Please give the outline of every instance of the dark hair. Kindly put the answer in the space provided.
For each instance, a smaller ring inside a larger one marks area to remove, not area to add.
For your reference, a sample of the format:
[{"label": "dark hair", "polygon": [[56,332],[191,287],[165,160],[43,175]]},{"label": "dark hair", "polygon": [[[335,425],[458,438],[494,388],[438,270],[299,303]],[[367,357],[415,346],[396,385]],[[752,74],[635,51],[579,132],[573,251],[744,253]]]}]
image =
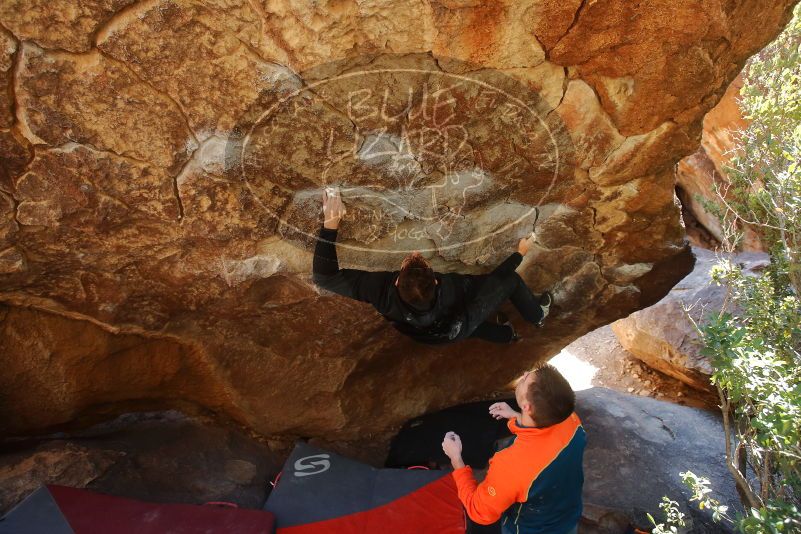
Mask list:
[{"label": "dark hair", "polygon": [[398,290],[400,298],[406,303],[418,309],[427,309],[434,300],[435,292],[435,279],[434,272],[423,257],[419,252],[415,252],[404,258],[398,278]]},{"label": "dark hair", "polygon": [[566,379],[560,374],[556,368],[549,364],[543,364],[532,371],[535,375],[526,394],[527,399],[531,403],[535,421],[537,427],[547,427],[560,423],[570,416],[575,411],[575,393]]}]

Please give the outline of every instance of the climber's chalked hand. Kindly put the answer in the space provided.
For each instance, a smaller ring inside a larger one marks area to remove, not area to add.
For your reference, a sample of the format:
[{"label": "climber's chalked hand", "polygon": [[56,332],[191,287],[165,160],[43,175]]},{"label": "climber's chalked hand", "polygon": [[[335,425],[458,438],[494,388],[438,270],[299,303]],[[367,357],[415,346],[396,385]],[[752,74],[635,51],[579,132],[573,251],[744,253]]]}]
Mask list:
[{"label": "climber's chalked hand", "polygon": [[326,187],[323,192],[323,203],[324,227],[330,229],[337,229],[341,219],[346,214],[346,209],[342,201],[339,188],[335,187]]},{"label": "climber's chalked hand", "polygon": [[[536,225],[539,218],[539,208],[535,207],[534,210],[534,221],[532,225],[532,229],[530,233],[527,237],[523,238],[519,244],[518,249],[521,255],[525,255],[529,248],[535,243],[537,238],[536,231]],[[524,240],[527,242],[524,246],[522,242]],[[520,249],[525,249],[525,253],[523,250]]]},{"label": "climber's chalked hand", "polygon": [[533,233],[532,236],[520,239],[518,246],[518,252],[522,257],[526,255],[533,241]]}]

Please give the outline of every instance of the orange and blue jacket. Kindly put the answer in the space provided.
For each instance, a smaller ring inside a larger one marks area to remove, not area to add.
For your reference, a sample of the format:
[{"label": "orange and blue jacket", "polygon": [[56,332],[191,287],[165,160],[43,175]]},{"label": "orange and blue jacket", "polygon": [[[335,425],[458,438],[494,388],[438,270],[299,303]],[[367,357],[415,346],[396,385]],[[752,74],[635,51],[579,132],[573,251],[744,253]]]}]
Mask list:
[{"label": "orange and blue jacket", "polygon": [[471,519],[478,524],[491,524],[502,518],[503,530],[521,534],[545,533],[552,534],[566,533],[578,524],[582,513],[583,455],[586,442],[586,435],[577,414],[573,414],[559,424],[543,428],[520,426],[514,418],[508,421],[508,426],[515,436],[512,444],[494,455],[490,460],[486,478],[478,485],[469,466],[455,470],[452,474],[456,482],[459,497]]}]

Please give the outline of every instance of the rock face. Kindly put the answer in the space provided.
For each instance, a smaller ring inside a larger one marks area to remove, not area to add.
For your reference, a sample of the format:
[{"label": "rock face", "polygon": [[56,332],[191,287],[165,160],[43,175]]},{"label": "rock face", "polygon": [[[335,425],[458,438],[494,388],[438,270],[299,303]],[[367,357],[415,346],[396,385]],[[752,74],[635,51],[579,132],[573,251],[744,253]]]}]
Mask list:
[{"label": "rock face", "polygon": [[117,421],[93,428],[87,433],[68,438],[44,440],[28,450],[0,453],[0,515],[4,514],[42,484],[56,484],[90,489],[104,493],[155,502],[202,504],[211,501],[233,502],[245,508],[260,508],[264,503],[269,487],[268,483],[280,471],[284,453],[278,455],[240,431],[220,427],[207,421],[191,420],[174,413],[147,414],[135,419],[126,416]]},{"label": "rock face", "polygon": [[[645,514],[650,513],[658,520],[662,519],[658,506],[664,495],[676,501],[686,516],[687,532],[730,532],[728,525],[714,522],[709,511],[700,511],[696,502],[690,502],[691,492],[681,481],[680,472],[691,471],[710,480],[714,498],[729,507],[730,512],[743,511],[733,482],[725,466],[725,439],[719,415],[704,411],[644,397],[627,395],[602,388],[593,388],[577,393],[577,409],[588,437],[584,459],[585,473],[584,491],[585,521],[602,517],[602,512],[619,512],[630,518],[634,525],[643,529],[652,527]],[[606,532],[624,533],[629,529],[611,529]]]},{"label": "rock face", "polygon": [[[746,127],[748,123],[743,116],[737,101],[743,82],[741,74],[731,83],[720,101],[704,118],[701,145],[695,153],[682,159],[678,164],[676,174],[679,197],[683,205],[701,225],[708,232],[719,242],[724,238],[720,222],[717,217],[707,211],[700,199],[724,207],[718,196],[718,191],[726,192],[726,169],[735,154],[738,132]],[[765,251],[758,237],[751,229],[745,228],[742,249],[746,251]]]},{"label": "rock face", "polygon": [[[724,305],[726,289],[711,283],[710,272],[717,261],[716,253],[694,247],[696,262],[694,270],[682,280],[658,303],[615,322],[611,326],[622,346],[651,367],[676,378],[699,390],[714,390],[709,380],[712,373],[711,363],[700,352],[699,337],[685,309],[689,309],[689,316],[696,322],[709,315],[718,313]],[[768,255],[763,253],[743,253],[732,256],[731,261],[741,265],[747,274],[756,275],[768,265]]]},{"label": "rock face", "polygon": [[[172,412],[125,416],[67,437],[49,437],[23,450],[0,451],[0,516],[42,484],[63,484],[146,501],[202,504],[209,501],[233,502],[244,508],[262,508],[269,489],[268,483],[280,471],[293,445],[292,441],[266,446],[240,431],[224,427],[206,419],[190,419]],[[678,502],[688,519],[688,532],[720,532],[722,527],[689,501],[690,491],[681,484],[680,472],[690,470],[711,480],[714,496],[733,511],[741,510],[735,489],[724,464],[724,438],[718,414],[600,388],[577,391],[577,409],[588,436],[584,462],[584,513],[580,527],[583,532],[613,534],[630,533],[629,524],[648,528],[647,512],[656,515],[663,494]],[[469,405],[444,417],[426,416],[426,424],[410,430],[423,440],[412,450],[404,449],[405,458],[417,465],[447,463],[439,445],[442,434],[454,425],[475,425],[482,430],[467,435],[485,440],[486,451],[476,451],[474,440],[470,454],[484,459],[474,467],[482,467],[492,452],[494,428],[506,430],[504,424],[487,423],[486,404],[479,411]],[[385,450],[368,463],[382,467]],[[348,451],[337,451],[351,458]]]},{"label": "rock face", "polygon": [[[414,415],[500,388],[523,368],[550,355],[579,335],[658,300],[692,265],[673,195],[675,162],[696,149],[704,114],[715,105],[748,56],[764,46],[791,16],[792,0],[644,2],[515,1],[279,2],[232,0],[63,1],[9,0],[0,11],[0,145],[0,388],[0,434],[30,433],[133,409],[174,407],[214,410],[262,433],[349,439],[385,430]],[[485,272],[501,261],[530,229],[535,206],[540,208],[539,240],[519,272],[536,291],[552,288],[557,305],[546,329],[519,328],[528,339],[512,348],[471,341],[460,346],[424,347],[402,337],[364,304],[321,293],[310,282],[311,255],[323,186],[341,186],[349,212],[342,226],[340,256],[345,266],[393,270],[409,250],[421,250],[440,271]]]}]

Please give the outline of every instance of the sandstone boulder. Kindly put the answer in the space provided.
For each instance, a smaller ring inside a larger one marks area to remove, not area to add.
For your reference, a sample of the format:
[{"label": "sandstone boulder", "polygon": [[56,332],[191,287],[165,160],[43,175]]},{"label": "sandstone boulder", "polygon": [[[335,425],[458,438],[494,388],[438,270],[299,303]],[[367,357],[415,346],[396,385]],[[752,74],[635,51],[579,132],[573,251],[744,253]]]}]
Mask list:
[{"label": "sandstone boulder", "polygon": [[[637,527],[650,530],[652,526],[645,515],[649,513],[659,520],[663,519],[658,507],[664,495],[678,502],[687,524],[687,532],[732,532],[727,524],[714,522],[708,510],[699,510],[697,503],[689,501],[692,493],[682,482],[680,473],[686,471],[708,478],[713,492],[711,496],[727,506],[732,515],[742,508],[734,483],[725,465],[725,439],[719,414],[644,397],[629,395],[602,388],[592,388],[577,393],[577,409],[588,437],[584,459],[585,481],[584,485],[585,517],[581,526],[602,525],[609,519],[621,514]],[[622,534],[630,530],[618,527],[598,530],[602,532]]]},{"label": "sandstone boulder", "polygon": [[[715,105],[746,59],[769,41],[791,16],[792,0],[600,2],[534,0],[405,2],[277,2],[234,0],[63,1],[9,0],[0,9],[0,82],[8,85],[0,101],[0,388],[0,434],[28,434],[137,409],[213,410],[261,433],[348,439],[388,430],[416,414],[491,392],[584,333],[659,300],[692,266],[674,195],[673,164],[697,148],[703,115]],[[446,347],[417,346],[386,324],[367,306],[317,291],[309,277],[322,188],[333,183],[342,187],[349,212],[340,231],[343,266],[393,270],[408,251],[421,250],[439,270],[478,273],[490,271],[530,230],[535,206],[540,208],[539,240],[519,272],[536,291],[551,288],[557,301],[546,329],[517,324],[526,339],[512,348],[473,342]]]},{"label": "sandstone boulder", "polygon": [[[727,169],[737,150],[739,132],[749,124],[742,114],[738,101],[740,90],[743,84],[742,74],[731,83],[720,101],[704,118],[701,145],[697,151],[681,160],[676,169],[677,190],[682,204],[710,235],[719,242],[723,240],[723,231],[719,219],[704,206],[704,201],[725,209],[723,202],[719,199],[719,195],[725,195],[727,190]],[[746,251],[765,251],[758,236],[750,228],[743,228],[743,235],[742,249]]]},{"label": "sandstone boulder", "polygon": [[[676,378],[699,390],[713,390],[709,378],[712,373],[712,367],[707,357],[702,355],[697,332],[690,318],[700,324],[705,317],[719,312],[724,305],[726,289],[713,283],[709,273],[718,260],[717,254],[701,248],[693,248],[697,263],[692,272],[682,280],[660,302],[613,323],[612,328],[623,347],[651,367]],[[730,260],[742,266],[746,274],[756,275],[767,266],[768,258],[765,253],[741,253],[733,256]]]},{"label": "sandstone boulder", "polygon": [[[270,482],[280,470],[293,445],[291,441],[264,444],[241,431],[206,418],[187,418],[172,411],[125,416],[70,435],[51,436],[41,441],[30,440],[0,454],[0,516],[41,484],[52,483],[81,487],[120,496],[158,502],[204,503],[210,501],[228,501],[247,508],[260,508],[266,499]],[[741,508],[724,463],[724,441],[718,414],[600,388],[577,392],[577,409],[588,436],[585,458],[584,510],[581,526],[582,533],[626,534],[629,526],[650,527],[645,513],[657,514],[662,495],[676,500],[688,518],[688,532],[725,532],[725,527],[714,523],[707,512],[699,511],[678,473],[689,470],[712,480],[713,496],[734,511]],[[382,446],[368,458],[360,458],[345,444],[316,443],[321,447],[381,467],[387,442],[352,443],[362,454],[377,443]],[[441,432],[422,432],[420,436],[435,438],[419,444],[410,455],[421,454],[416,463],[441,455]],[[460,418],[452,412],[448,419],[467,425],[474,408],[466,407]],[[476,421],[483,430],[482,438],[495,435]],[[486,408],[482,408],[475,416],[486,417]]]},{"label": "sandstone boulder", "polygon": [[90,489],[103,493],[154,502],[202,504],[211,501],[233,502],[244,508],[261,508],[269,491],[269,482],[279,471],[283,458],[241,431],[216,425],[207,420],[189,419],[173,412],[163,412],[123,418],[93,428],[82,434],[46,440],[8,452],[0,453],[0,516],[6,512],[42,484],[56,484]]}]

